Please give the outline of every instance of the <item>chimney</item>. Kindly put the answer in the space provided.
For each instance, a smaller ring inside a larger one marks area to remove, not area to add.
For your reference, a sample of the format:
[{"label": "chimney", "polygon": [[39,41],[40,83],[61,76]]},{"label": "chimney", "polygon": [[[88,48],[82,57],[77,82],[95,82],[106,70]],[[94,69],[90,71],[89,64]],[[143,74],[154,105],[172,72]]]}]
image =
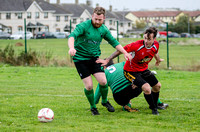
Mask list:
[{"label": "chimney", "polygon": [[57,0],[57,4],[60,4],[60,0]]},{"label": "chimney", "polygon": [[99,7],[99,5],[100,4],[96,3],[96,7]]},{"label": "chimney", "polygon": [[91,0],[87,0],[86,3],[86,5],[91,6],[92,6],[92,1]]},{"label": "chimney", "polygon": [[109,6],[109,11],[113,12],[112,11],[112,5]]},{"label": "chimney", "polygon": [[75,0],[75,4],[79,4],[79,0]]}]

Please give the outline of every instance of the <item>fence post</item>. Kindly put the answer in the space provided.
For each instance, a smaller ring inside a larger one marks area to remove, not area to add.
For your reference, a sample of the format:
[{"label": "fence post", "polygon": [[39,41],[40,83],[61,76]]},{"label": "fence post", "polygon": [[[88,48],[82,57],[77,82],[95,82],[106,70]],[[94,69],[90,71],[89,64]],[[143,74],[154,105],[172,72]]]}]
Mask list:
[{"label": "fence post", "polygon": [[167,37],[167,67],[169,70],[169,48],[168,35],[168,21],[166,24]]},{"label": "fence post", "polygon": [[[119,35],[118,24],[119,24],[117,20],[117,40],[119,43],[119,38],[118,33]],[[117,58],[119,64],[119,55]]]},{"label": "fence post", "polygon": [[24,29],[25,35],[24,33],[25,37],[24,35],[25,39],[25,54],[27,54],[27,45],[26,32],[26,18],[24,18]]},{"label": "fence post", "polygon": [[[72,26],[71,22],[71,18],[70,21],[70,35],[71,33],[71,27],[72,29],[71,25]],[[70,54],[70,60],[72,64],[72,58]]]}]

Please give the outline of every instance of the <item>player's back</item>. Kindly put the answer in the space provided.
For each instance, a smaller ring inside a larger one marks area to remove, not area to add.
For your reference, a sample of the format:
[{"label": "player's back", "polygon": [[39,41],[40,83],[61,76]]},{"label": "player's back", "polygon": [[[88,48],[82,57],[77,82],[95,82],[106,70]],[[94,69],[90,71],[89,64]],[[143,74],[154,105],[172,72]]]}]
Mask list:
[{"label": "player's back", "polygon": [[121,90],[130,85],[130,83],[124,76],[123,69],[125,62],[120,62],[122,63],[118,63],[110,66],[106,68],[105,72],[108,84],[110,87],[113,93],[119,92]]}]

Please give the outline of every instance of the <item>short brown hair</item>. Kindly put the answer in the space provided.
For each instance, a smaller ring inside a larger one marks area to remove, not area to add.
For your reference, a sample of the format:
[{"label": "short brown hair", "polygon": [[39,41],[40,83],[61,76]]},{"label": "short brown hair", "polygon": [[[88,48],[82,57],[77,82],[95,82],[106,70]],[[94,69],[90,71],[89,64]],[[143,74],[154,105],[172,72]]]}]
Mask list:
[{"label": "short brown hair", "polygon": [[102,7],[96,7],[93,12],[93,15],[95,12],[98,16],[99,15],[103,14],[105,17],[105,9]]},{"label": "short brown hair", "polygon": [[144,34],[147,34],[148,39],[149,37],[149,36],[152,32],[154,35],[154,39],[157,35],[157,29],[154,27],[150,27],[147,29],[146,30]]}]

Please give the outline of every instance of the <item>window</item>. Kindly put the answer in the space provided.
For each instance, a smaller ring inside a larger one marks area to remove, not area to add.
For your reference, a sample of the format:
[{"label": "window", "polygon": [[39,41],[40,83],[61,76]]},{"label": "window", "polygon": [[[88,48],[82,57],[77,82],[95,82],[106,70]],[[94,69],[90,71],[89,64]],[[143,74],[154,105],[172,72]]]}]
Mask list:
[{"label": "window", "polygon": [[60,16],[56,16],[56,20],[57,22],[60,21]]},{"label": "window", "polygon": [[12,27],[8,27],[7,30],[8,33],[11,34],[12,34]]},{"label": "window", "polygon": [[18,19],[22,19],[22,13],[18,13]]},{"label": "window", "polygon": [[109,20],[109,25],[112,25],[112,20]]},{"label": "window", "polygon": [[22,26],[18,26],[18,31],[22,31],[23,30]]},{"label": "window", "polygon": [[60,32],[60,28],[56,28],[56,32]]},{"label": "window", "polygon": [[49,26],[47,24],[45,27],[45,31],[48,32],[49,30]]},{"label": "window", "polygon": [[35,12],[35,18],[39,18],[39,12]]},{"label": "window", "polygon": [[123,27],[123,23],[120,23],[120,26]]},{"label": "window", "polygon": [[80,18],[80,22],[83,22],[85,20],[82,18]]},{"label": "window", "polygon": [[65,21],[68,21],[68,16],[65,16],[64,20],[65,18]]},{"label": "window", "polygon": [[48,18],[48,12],[44,12],[44,18]]},{"label": "window", "polygon": [[11,19],[11,13],[6,13],[6,19]]},{"label": "window", "polygon": [[76,24],[77,22],[77,20],[75,19],[73,19],[72,23]]},{"label": "window", "polygon": [[31,12],[27,12],[27,18],[30,19],[31,17]]},{"label": "window", "polygon": [[128,23],[128,27],[131,27],[131,23]]}]

